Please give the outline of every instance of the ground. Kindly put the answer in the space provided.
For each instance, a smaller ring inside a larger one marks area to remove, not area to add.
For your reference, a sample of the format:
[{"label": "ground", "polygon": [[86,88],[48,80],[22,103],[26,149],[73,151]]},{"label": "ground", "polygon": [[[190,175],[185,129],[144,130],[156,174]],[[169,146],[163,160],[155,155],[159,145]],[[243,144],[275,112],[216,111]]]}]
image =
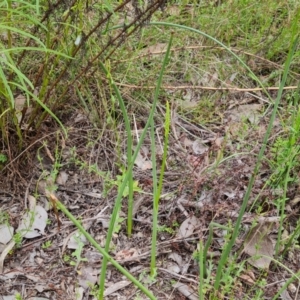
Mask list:
[{"label": "ground", "polygon": [[[299,194],[297,150],[292,160],[293,166],[287,172],[284,157],[289,157],[286,142],[299,117],[296,106],[291,106],[295,86],[286,86],[261,163],[258,169],[230,256],[221,273],[222,278],[219,290],[214,291],[214,284],[222,254],[234,231],[251,176],[255,173],[257,161],[271,117],[279,88],[276,79],[269,79],[274,71],[283,68],[270,60],[241,51],[254,71],[274,83],[268,90],[271,97],[266,96],[263,90],[250,80],[232,63],[230,54],[220,54],[217,49],[211,50],[212,56],[199,64],[199,58],[207,55],[194,36],[189,36],[187,44],[175,38],[169,70],[163,83],[155,117],[155,144],[157,171],[160,176],[168,111],[166,103],[170,103],[170,130],[162,193],[159,201],[156,276],[149,276],[153,222],[153,163],[150,130],[137,157],[133,170],[134,183],[133,230],[131,237],[127,232],[128,193],[123,193],[121,209],[117,217],[110,249],[111,256],[155,295],[156,299],[199,299],[199,279],[203,279],[202,290],[208,299],[273,299],[295,272],[298,281],[294,278],[281,293],[281,299],[299,299]],[[25,237],[16,235],[1,245],[0,270],[0,299],[96,299],[102,256],[77,230],[75,226],[55,204],[57,198],[72,213],[100,246],[104,248],[110,219],[119,190],[125,175],[127,133],[121,120],[121,111],[116,107],[106,120],[107,126],[100,126],[94,119],[101,118],[105,110],[97,97],[99,108],[97,117],[78,104],[71,105],[59,116],[68,132],[67,137],[53,119],[47,119],[39,132],[27,133],[24,150],[3,167],[0,185],[1,222],[15,232],[24,222],[31,228]],[[153,98],[157,69],[151,67],[151,63],[162,60],[168,40],[163,43],[148,44],[134,57],[141,60],[136,72],[128,71],[126,81],[115,79],[130,114],[132,135],[136,146],[147,121]],[[110,263],[106,274],[105,299],[149,299]],[[258,243],[266,251],[258,261],[255,257]],[[113,71],[118,71],[129,61],[122,59]],[[214,65],[221,61],[227,64],[226,72]],[[33,213],[40,222],[29,225]],[[286,173],[290,174],[287,188],[283,184]],[[199,267],[203,253],[206,268]],[[148,78],[143,78],[144,71],[149,70]],[[205,71],[199,74],[206,63]],[[200,274],[205,269],[205,277]]]}]

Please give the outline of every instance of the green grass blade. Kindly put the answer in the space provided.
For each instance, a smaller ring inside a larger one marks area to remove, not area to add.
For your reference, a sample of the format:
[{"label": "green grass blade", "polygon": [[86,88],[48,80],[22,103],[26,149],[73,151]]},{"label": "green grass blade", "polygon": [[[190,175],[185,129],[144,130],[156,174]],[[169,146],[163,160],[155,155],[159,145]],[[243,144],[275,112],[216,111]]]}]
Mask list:
[{"label": "green grass blade", "polygon": [[101,61],[100,65],[102,69],[106,75],[109,80],[109,82],[113,89],[115,93],[119,103],[123,116],[125,124],[125,127],[127,135],[127,168],[129,173],[128,188],[129,186],[128,205],[127,228],[128,235],[130,236],[132,232],[132,221],[133,215],[132,217],[133,207],[133,176],[132,171],[128,167],[132,160],[132,137],[130,123],[126,108],[123,99],[119,90],[114,83],[111,75],[108,70]]},{"label": "green grass blade", "polygon": [[[156,167],[155,144],[154,129],[153,125],[153,134],[151,134],[151,146],[152,156],[153,178],[153,219],[152,232],[151,253],[151,263],[150,267],[151,271],[151,276],[154,276],[156,273],[156,249],[157,241],[158,219],[158,215],[159,201],[162,189],[163,183],[164,173],[167,157],[168,146],[170,127],[170,118],[171,120],[169,104],[167,101],[166,110],[166,115],[164,129],[165,129],[164,140],[164,145],[162,163],[158,186],[156,189],[157,182]],[[169,42],[169,46],[167,50],[169,56],[171,44]],[[165,59],[169,59],[166,56]]]},{"label": "green grass blade", "polygon": [[6,30],[14,32],[26,37],[34,40],[45,49],[46,49],[46,47],[38,38],[33,35],[30,34],[25,31],[19,29],[15,27],[5,25],[0,23],[0,30]]},{"label": "green grass blade", "polygon": [[0,49],[0,54],[3,53],[11,52],[15,52],[23,50],[30,51],[36,51],[49,53],[54,54],[58,56],[64,57],[70,59],[74,59],[74,57],[68,55],[61,52],[45,48],[33,47],[12,47],[14,48],[4,49]]},{"label": "green grass blade", "polygon": [[205,277],[204,267],[205,261],[204,261],[206,257],[204,255],[203,242],[204,241],[200,240],[199,245],[199,258],[198,256],[199,263],[199,285],[198,290],[199,296],[199,300],[204,300],[204,275]]}]

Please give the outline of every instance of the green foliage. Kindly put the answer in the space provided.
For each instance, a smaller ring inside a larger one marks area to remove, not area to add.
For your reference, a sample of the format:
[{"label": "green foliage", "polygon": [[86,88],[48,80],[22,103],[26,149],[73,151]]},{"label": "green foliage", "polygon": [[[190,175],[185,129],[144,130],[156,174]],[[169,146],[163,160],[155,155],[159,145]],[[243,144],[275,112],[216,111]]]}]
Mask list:
[{"label": "green foliage", "polygon": [[80,263],[80,262],[84,261],[88,261],[86,260],[88,259],[81,257],[84,245],[85,244],[81,241],[80,236],[81,235],[77,236],[76,235],[75,233],[74,238],[77,243],[77,249],[71,255],[77,259],[74,261],[70,261],[70,265],[76,266],[75,267],[75,269],[77,269]]},{"label": "green foliage", "polygon": [[2,170],[5,165],[5,163],[6,163],[8,158],[7,157],[5,154],[0,153],[0,172]]},{"label": "green foliage", "polygon": [[52,245],[52,241],[48,240],[50,241],[46,241],[46,242],[42,244],[42,248],[45,249],[47,249],[51,247]]},{"label": "green foliage", "polygon": [[[136,31],[160,6],[160,0],[150,9],[143,7],[137,11],[133,21],[129,26],[125,25],[117,32],[109,32],[126,13],[122,10],[123,4],[106,2],[101,4],[96,4],[98,14],[93,15],[84,1],[79,1],[72,7],[69,3],[59,2],[55,6],[46,1],[37,1],[34,6],[29,0],[12,4],[11,0],[0,4],[1,14],[0,31],[4,36],[0,43],[1,50],[0,67],[0,128],[2,136],[6,143],[10,143],[10,138],[7,134],[7,126],[13,126],[18,137],[20,149],[23,142],[23,130],[38,130],[43,122],[49,115],[59,123],[65,135],[68,133],[58,117],[62,108],[70,99],[68,95],[71,87],[77,90],[82,98],[86,97],[86,90],[89,94],[94,85],[85,85],[86,89],[79,92],[79,88],[83,82],[91,82],[88,75],[93,72],[99,74],[97,60],[107,61],[132,33]],[[107,93],[107,87],[104,83],[98,86],[100,94]],[[15,97],[18,93],[26,99],[21,103],[16,103]],[[95,34],[102,37],[95,43]],[[102,120],[99,115],[98,120]]]},{"label": "green foliage", "polygon": [[166,232],[170,234],[173,234],[177,232],[172,228],[165,225],[161,225],[163,226],[158,226],[158,232]]},{"label": "green foliage", "polygon": [[[124,179],[124,174],[125,176],[124,172],[122,175],[118,175],[115,177],[117,177],[116,181],[112,181],[112,183],[118,187],[118,191],[119,191],[122,183]],[[142,192],[142,189],[138,186],[139,182],[136,180],[132,182],[132,186],[133,192]],[[127,185],[124,190],[122,194],[123,197],[128,197],[129,193],[129,185]]]},{"label": "green foliage", "polygon": [[22,300],[22,297],[20,293],[16,293],[15,296],[15,300]]},{"label": "green foliage", "polygon": [[63,259],[67,264],[70,260],[72,258],[68,255],[64,254]]},{"label": "green foliage", "polygon": [[[193,256],[200,263],[199,296],[201,300],[208,294],[214,299],[221,297],[233,298],[238,276],[244,271],[245,265],[236,263],[237,257],[230,254],[240,230],[241,220],[246,209],[255,178],[258,173],[284,86],[288,81],[287,74],[289,70],[299,71],[299,51],[291,47],[291,41],[296,38],[295,29],[299,29],[299,3],[295,1],[221,1],[214,2],[176,1],[180,11],[178,17],[170,16],[177,24],[156,21],[143,28],[139,37],[132,35],[152,13],[143,8],[131,25],[127,19],[120,27],[120,20],[128,15],[118,8],[121,2],[102,1],[93,3],[93,10],[87,10],[88,3],[80,0],[73,7],[61,0],[56,7],[46,1],[37,2],[24,1],[14,4],[10,1],[0,3],[0,12],[4,14],[0,24],[0,34],[5,34],[0,43],[0,123],[1,137],[6,145],[11,143],[8,133],[14,130],[19,142],[19,151],[23,145],[23,137],[38,131],[45,120],[51,116],[61,127],[66,136],[68,132],[61,121],[65,115],[71,97],[77,109],[84,109],[91,123],[100,129],[102,135],[110,129],[113,133],[111,138],[116,145],[116,153],[121,154],[119,122],[123,120],[127,139],[126,152],[126,163],[117,161],[122,173],[115,177],[108,171],[101,171],[97,164],[88,163],[76,155],[76,148],[71,149],[71,161],[79,168],[96,175],[103,180],[103,195],[107,196],[110,191],[117,190],[118,194],[116,198],[104,250],[84,229],[81,223],[72,216],[62,204],[57,204],[101,254],[103,258],[98,299],[103,299],[106,266],[109,262],[136,285],[151,299],[156,299],[147,287],[155,281],[156,271],[157,231],[165,231],[174,234],[178,223],[172,227],[158,226],[159,201],[163,187],[163,178],[167,157],[171,118],[170,106],[166,100],[164,148],[160,176],[157,176],[154,129],[156,108],[159,98],[170,98],[168,93],[161,90],[163,74],[171,83],[181,77],[185,84],[205,85],[207,81],[202,81],[203,75],[215,73],[215,82],[208,81],[212,86],[231,86],[248,86],[248,82],[263,89],[267,86],[281,81],[280,89],[275,104],[269,94],[264,90],[274,108],[271,120],[235,226],[226,227],[211,222],[206,243],[200,242],[198,251]],[[153,225],[151,259],[151,277],[145,271],[137,280],[110,257],[112,235],[119,232],[125,220],[120,214],[123,200],[128,197],[127,233],[130,238],[132,230],[133,194],[142,191],[137,180],[133,180],[132,170],[135,158],[151,125],[151,148],[153,167]],[[285,134],[277,138],[271,149],[271,163],[273,173],[269,181],[270,187],[280,189],[281,193],[276,202],[281,219],[280,229],[283,225],[287,187],[298,183],[299,153],[300,111],[295,109],[297,93],[288,100],[294,103],[290,107],[290,122],[284,125]],[[179,114],[193,122],[204,124],[223,122],[222,107],[223,92],[211,94],[200,92],[195,95],[198,103],[192,108],[180,106]],[[125,103],[116,82],[140,85],[156,82],[154,97],[149,102],[145,96],[145,90],[131,92],[140,103]],[[45,142],[39,149],[37,156],[44,171],[40,179],[51,179],[48,189],[51,193],[58,188],[54,183],[61,168],[62,151],[56,146],[53,167],[50,173],[45,170],[41,152],[48,148]],[[131,112],[144,107],[149,117],[137,145],[133,152]],[[176,31],[169,44],[162,65],[161,58],[139,55],[143,47],[168,40],[171,30]],[[209,254],[214,228],[226,230],[225,243],[217,266]],[[260,56],[281,64],[286,60],[286,69],[268,70],[255,61],[251,68],[244,62]],[[84,244],[78,239],[79,246],[70,257],[65,255],[64,260],[77,267],[80,262],[86,260],[82,256]],[[284,246],[286,251],[297,244],[293,242],[300,236],[300,221]],[[250,127],[245,119],[237,136],[243,140]],[[258,288],[253,299],[261,299],[264,282],[263,278],[257,282]],[[8,156],[0,153],[0,171],[5,165]],[[22,244],[22,236],[19,232],[13,237],[18,247]],[[20,108],[15,101],[18,94],[25,96]],[[183,49],[181,45],[192,45],[194,41],[197,46],[196,50]],[[223,152],[219,153],[215,167],[223,160]],[[47,241],[41,247],[46,248],[51,247],[51,241]],[[168,13],[155,16],[166,20]],[[177,100],[184,94],[179,92],[172,100]],[[97,143],[90,139],[87,149]],[[8,222],[8,216],[0,216],[3,222]],[[182,48],[179,55],[175,47]],[[277,248],[281,241],[279,233]]]},{"label": "green foliage", "polygon": [[0,163],[5,163],[7,160],[7,156],[6,155],[1,153],[0,156]]},{"label": "green foliage", "polygon": [[0,211],[0,224],[8,224],[9,222],[9,215],[8,213],[1,210]]},{"label": "green foliage", "polygon": [[299,181],[298,177],[297,170],[299,170],[300,164],[299,156],[300,150],[299,141],[300,143],[300,109],[292,105],[291,110],[292,114],[290,118],[290,121],[286,121],[284,125],[286,128],[286,134],[278,137],[272,146],[271,150],[272,158],[270,161],[273,172],[269,184],[274,188],[283,188],[286,179],[288,185]]},{"label": "green foliage", "polygon": [[18,232],[14,234],[13,239],[16,244],[17,249],[18,248],[21,247],[23,237],[22,232]]}]

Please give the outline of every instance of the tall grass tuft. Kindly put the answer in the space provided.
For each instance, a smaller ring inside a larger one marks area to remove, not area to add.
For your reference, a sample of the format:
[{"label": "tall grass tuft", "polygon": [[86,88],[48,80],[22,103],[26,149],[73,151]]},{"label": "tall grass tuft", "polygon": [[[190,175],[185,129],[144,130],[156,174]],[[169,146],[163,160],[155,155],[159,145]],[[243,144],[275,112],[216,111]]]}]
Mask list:
[{"label": "tall grass tuft", "polygon": [[[133,6],[128,6],[130,0],[125,0],[121,4],[108,1],[101,3],[96,2],[91,4],[83,0],[75,0],[68,2],[59,0],[54,3],[50,1],[38,1],[34,4],[29,1],[16,2],[8,1],[1,4],[0,12],[3,17],[0,22],[0,31],[4,37],[0,42],[0,119],[1,136],[8,145],[13,137],[12,133],[16,133],[20,150],[23,144],[24,137],[30,132],[31,134],[38,131],[45,120],[51,117],[59,124],[66,135],[67,131],[59,120],[63,116],[63,111],[69,104],[70,100],[74,103],[80,98],[83,82],[89,83],[91,78],[99,75],[99,61],[105,62],[112,58],[117,49],[132,35],[138,34],[138,30],[148,22],[154,12],[163,7],[165,0],[150,1],[147,5],[143,5],[138,1],[132,1]],[[99,86],[105,96],[108,92],[108,81],[104,80]],[[129,9],[131,17],[119,27],[115,26],[128,15]],[[17,95],[22,95],[25,99],[16,106],[16,99]],[[88,88],[93,91],[92,86]]]}]

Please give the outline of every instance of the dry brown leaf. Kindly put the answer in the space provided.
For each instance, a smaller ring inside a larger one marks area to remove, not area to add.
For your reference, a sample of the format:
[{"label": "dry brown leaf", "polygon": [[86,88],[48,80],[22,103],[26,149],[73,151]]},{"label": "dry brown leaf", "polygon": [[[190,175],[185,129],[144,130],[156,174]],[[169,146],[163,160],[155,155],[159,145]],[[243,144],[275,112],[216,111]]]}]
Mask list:
[{"label": "dry brown leaf", "polygon": [[21,233],[22,236],[29,239],[37,237],[43,235],[47,224],[48,216],[46,210],[42,207],[38,205],[33,209],[30,209],[30,211],[24,214],[17,230],[17,231]]},{"label": "dry brown leaf", "polygon": [[147,170],[152,169],[152,162],[146,159],[142,156],[140,152],[138,152],[138,154],[134,163],[137,167],[144,171]]},{"label": "dry brown leaf", "polygon": [[24,95],[20,94],[15,98],[15,106],[16,114],[19,124],[22,118],[22,113],[23,107],[24,109],[27,105],[26,97]]},{"label": "dry brown leaf", "polygon": [[247,284],[251,286],[255,284],[256,282],[255,276],[253,272],[250,271],[246,273],[240,275],[239,278],[240,278]]},{"label": "dry brown leaf", "polygon": [[87,244],[87,240],[85,236],[80,232],[79,231],[75,231],[70,238],[67,245],[68,249],[78,249],[81,245],[82,244],[86,245]]},{"label": "dry brown leaf", "polygon": [[1,254],[0,259],[0,274],[4,273],[3,272],[4,261],[9,252],[12,250],[15,245],[15,241],[13,240],[11,241],[6,245]]},{"label": "dry brown leaf", "polygon": [[289,294],[287,290],[283,290],[281,293],[281,299],[284,300],[293,300],[293,299]]},{"label": "dry brown leaf", "polygon": [[181,271],[180,267],[174,262],[167,262],[166,267],[166,269],[172,273],[174,273],[179,274]]},{"label": "dry brown leaf", "polygon": [[156,44],[145,48],[141,51],[142,55],[148,54],[152,54],[151,55],[164,53],[164,50],[165,52],[167,48],[167,44],[165,43],[158,43]]},{"label": "dry brown leaf", "polygon": [[123,280],[125,281],[122,281],[115,283],[111,286],[106,289],[104,293],[104,296],[107,296],[117,291],[118,290],[123,288],[131,284],[131,281]]},{"label": "dry brown leaf", "polygon": [[117,253],[115,257],[116,260],[134,260],[136,256],[137,257],[139,256],[138,251],[134,248],[132,248],[128,250],[122,250]]},{"label": "dry brown leaf", "polygon": [[174,261],[180,266],[184,265],[183,264],[183,261],[182,256],[175,252],[173,252],[169,254],[168,257],[168,258],[173,260]]},{"label": "dry brown leaf", "polygon": [[181,12],[181,9],[179,5],[168,5],[167,9],[166,10],[167,13],[172,16],[179,16]]},{"label": "dry brown leaf", "polygon": [[193,151],[195,155],[201,155],[208,151],[209,147],[208,147],[202,142],[200,142],[202,141],[198,139],[194,141],[192,147]]},{"label": "dry brown leaf", "polygon": [[291,206],[294,206],[300,202],[300,197],[298,194],[294,199],[290,201]]},{"label": "dry brown leaf", "polygon": [[60,171],[57,177],[56,182],[56,183],[60,185],[65,185],[67,181],[69,176],[68,175],[65,171],[61,171],[61,173]]},{"label": "dry brown leaf", "polygon": [[173,287],[177,289],[178,291],[179,292],[189,299],[192,300],[199,300],[199,297],[197,296],[197,292],[196,292],[189,286],[185,284],[177,282],[178,283],[173,284]]},{"label": "dry brown leaf", "polygon": [[54,163],[55,161],[55,159],[52,154],[50,150],[45,143],[44,147],[46,151],[46,153],[50,160]]},{"label": "dry brown leaf", "polygon": [[14,234],[14,229],[13,227],[8,225],[9,224],[3,224],[1,225],[0,226],[0,243],[3,244],[7,244],[12,238]]},{"label": "dry brown leaf", "polygon": [[90,287],[94,286],[97,281],[98,274],[98,270],[93,268],[89,266],[83,266],[78,273],[79,273],[78,280],[79,285],[85,289],[86,289],[89,287]]},{"label": "dry brown leaf", "polygon": [[224,137],[217,137],[214,141],[214,143],[217,148],[221,148],[222,145],[224,141]]},{"label": "dry brown leaf", "polygon": [[191,236],[194,232],[195,228],[197,228],[200,224],[199,220],[194,216],[190,216],[192,217],[188,217],[181,225],[176,236],[178,238],[185,238]]},{"label": "dry brown leaf", "polygon": [[249,120],[251,124],[257,124],[259,119],[260,113],[259,113],[262,108],[262,104],[248,104],[244,105],[241,105],[234,109],[230,110],[226,113],[230,118],[232,122],[239,122],[243,120],[245,118]]},{"label": "dry brown leaf", "polygon": [[188,138],[185,136],[184,137],[182,140],[182,142],[185,148],[188,148],[192,146],[193,145],[193,141]]},{"label": "dry brown leaf", "polygon": [[266,222],[262,221],[251,230],[246,239],[244,243],[244,247],[243,251],[251,256],[249,260],[249,263],[258,268],[268,269],[273,257],[274,251],[274,243],[272,239],[271,239],[269,235],[273,228],[275,224],[274,222]]}]

